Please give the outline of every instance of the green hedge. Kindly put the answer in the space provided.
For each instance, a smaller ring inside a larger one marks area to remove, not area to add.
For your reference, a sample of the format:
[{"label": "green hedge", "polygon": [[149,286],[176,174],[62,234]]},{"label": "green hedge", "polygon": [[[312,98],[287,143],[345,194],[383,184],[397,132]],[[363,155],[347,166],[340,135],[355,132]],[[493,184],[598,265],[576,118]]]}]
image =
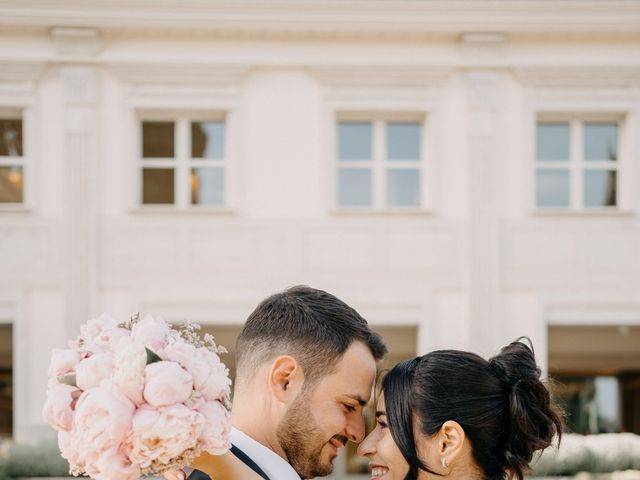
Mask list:
[{"label": "green hedge", "polygon": [[559,449],[553,447],[545,450],[539,458],[532,463],[534,476],[574,475],[580,472],[603,473],[628,470],[640,470],[640,436],[629,433],[620,434],[605,434],[584,436],[572,434],[563,435],[562,442]]},{"label": "green hedge", "polygon": [[24,477],[37,477],[41,476],[45,477],[49,476],[62,477],[69,475],[69,467],[67,462],[62,458],[56,441],[44,441],[35,445],[17,444],[7,441],[0,445],[0,480],[10,479]]}]

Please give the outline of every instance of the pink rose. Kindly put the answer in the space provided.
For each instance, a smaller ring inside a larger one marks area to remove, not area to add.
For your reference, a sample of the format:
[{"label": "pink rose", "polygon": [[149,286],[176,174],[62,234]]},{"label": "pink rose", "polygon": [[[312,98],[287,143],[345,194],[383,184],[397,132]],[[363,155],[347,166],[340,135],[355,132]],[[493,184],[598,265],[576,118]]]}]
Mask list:
[{"label": "pink rose", "polygon": [[51,384],[47,391],[46,399],[42,413],[43,419],[56,430],[61,431],[68,431],[72,429],[73,413],[71,406],[73,400],[71,393],[79,390],[75,387],[56,382]]},{"label": "pink rose", "polygon": [[80,356],[78,352],[72,349],[54,349],[53,351],[48,373],[49,377],[55,377],[62,376],[69,373],[73,373],[80,360]]},{"label": "pink rose", "polygon": [[95,454],[119,444],[125,440],[131,428],[135,406],[121,393],[112,385],[105,382],[102,386],[96,387],[84,392],[78,401],[75,412],[75,417],[73,423],[73,441],[75,445],[79,445],[86,465],[95,459]]},{"label": "pink rose", "polygon": [[98,353],[81,361],[76,369],[76,383],[78,387],[85,391],[91,388],[99,386],[102,381],[110,378],[113,371],[113,354],[109,353]]},{"label": "pink rose", "polygon": [[145,404],[137,410],[133,420],[132,433],[129,440],[130,444],[129,457],[135,463],[139,464],[142,468],[146,468],[155,460],[166,463],[179,456],[188,449],[195,447],[201,432],[204,420],[202,415],[181,404],[177,404],[155,410]]},{"label": "pink rose", "polygon": [[131,333],[132,338],[137,342],[147,347],[158,354],[166,345],[171,332],[169,325],[163,320],[159,318],[154,318],[147,314],[145,317],[133,326]]},{"label": "pink rose", "polygon": [[191,396],[193,389],[193,377],[177,363],[166,361],[161,361],[147,365],[145,369],[146,381],[144,389],[144,399],[151,405],[155,407],[165,406],[184,402]]},{"label": "pink rose", "polygon": [[116,447],[112,447],[101,452],[91,467],[87,472],[91,477],[97,480],[137,480],[140,476],[140,470],[139,466],[130,462],[122,449]]},{"label": "pink rose", "polygon": [[143,395],[147,354],[144,346],[134,342],[131,337],[123,337],[119,342],[115,350],[114,363],[114,370],[112,378],[114,384],[133,402],[137,405],[143,404],[144,400]]},{"label": "pink rose", "polygon": [[210,401],[203,404],[197,411],[203,415],[205,422],[199,440],[207,452],[213,455],[223,455],[231,448],[230,439],[231,426],[230,419],[230,415],[226,408],[218,401]]}]

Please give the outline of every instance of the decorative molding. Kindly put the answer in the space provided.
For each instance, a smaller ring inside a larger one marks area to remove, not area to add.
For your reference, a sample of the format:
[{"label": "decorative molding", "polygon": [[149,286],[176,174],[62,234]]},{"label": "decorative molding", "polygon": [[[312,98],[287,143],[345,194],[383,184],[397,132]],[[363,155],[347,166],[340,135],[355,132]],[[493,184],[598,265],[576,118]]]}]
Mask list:
[{"label": "decorative molding", "polygon": [[138,62],[114,62],[104,64],[109,70],[121,80],[130,84],[139,85],[195,85],[218,86],[237,86],[248,74],[251,68],[241,65],[230,65],[187,63],[159,63],[150,64]]},{"label": "decorative molding", "polygon": [[55,42],[58,53],[62,55],[96,55],[100,53],[102,49],[102,44],[99,31],[94,28],[53,27],[50,33]]},{"label": "decorative molding", "polygon": [[553,0],[460,0],[453,2],[449,0],[416,1],[404,0],[372,0],[365,2],[354,0],[275,0],[267,2],[259,0],[184,0],[177,4],[170,0],[48,0],[3,0],[0,10],[0,25],[7,28],[21,26],[50,28],[58,25],[122,30],[193,31],[250,33],[254,35],[277,32],[304,35],[345,33],[356,36],[385,33],[394,35],[477,32],[607,32],[613,34],[623,32],[640,32],[640,2],[633,0]]},{"label": "decorative molding", "polygon": [[566,87],[605,88],[640,87],[640,66],[615,66],[600,65],[602,66],[546,66],[516,67],[512,70],[517,79],[526,87],[543,88]]},{"label": "decorative molding", "polygon": [[22,91],[25,83],[35,83],[45,71],[46,65],[45,61],[14,60],[0,59],[0,83],[14,83],[21,86]]},{"label": "decorative molding", "polygon": [[452,69],[442,66],[411,66],[377,65],[356,66],[352,65],[340,65],[338,66],[325,66],[311,67],[307,69],[316,79],[326,86],[335,87],[354,87],[359,89],[368,87],[421,88],[442,86],[449,77]]}]

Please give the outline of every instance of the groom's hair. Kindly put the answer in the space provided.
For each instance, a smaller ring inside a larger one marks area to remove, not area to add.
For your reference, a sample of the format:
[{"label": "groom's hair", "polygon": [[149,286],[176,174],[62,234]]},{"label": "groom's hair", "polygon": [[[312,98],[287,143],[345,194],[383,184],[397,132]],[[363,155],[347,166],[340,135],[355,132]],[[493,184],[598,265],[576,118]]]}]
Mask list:
[{"label": "groom's hair", "polygon": [[332,372],[345,352],[355,340],[366,344],[375,360],[381,360],[387,352],[387,348],[379,335],[370,329],[366,320],[347,304],[327,292],[306,286],[296,286],[272,295],[260,303],[248,318],[236,341],[236,352],[238,377],[249,380],[261,364],[282,355],[290,355],[298,361],[305,376],[305,388],[312,385],[324,376]]}]

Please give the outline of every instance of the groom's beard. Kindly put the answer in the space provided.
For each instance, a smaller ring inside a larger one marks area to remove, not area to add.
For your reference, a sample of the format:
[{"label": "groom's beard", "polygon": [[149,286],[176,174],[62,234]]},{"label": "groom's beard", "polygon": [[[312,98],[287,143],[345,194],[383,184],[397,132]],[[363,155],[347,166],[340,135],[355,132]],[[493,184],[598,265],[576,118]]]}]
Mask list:
[{"label": "groom's beard", "polygon": [[[294,403],[278,426],[276,434],[279,442],[293,468],[303,479],[307,479],[329,475],[333,471],[332,458],[323,463],[322,450],[330,439],[326,439],[314,419],[308,404],[308,395],[302,394]],[[346,444],[346,438],[340,437],[341,441]]]}]

